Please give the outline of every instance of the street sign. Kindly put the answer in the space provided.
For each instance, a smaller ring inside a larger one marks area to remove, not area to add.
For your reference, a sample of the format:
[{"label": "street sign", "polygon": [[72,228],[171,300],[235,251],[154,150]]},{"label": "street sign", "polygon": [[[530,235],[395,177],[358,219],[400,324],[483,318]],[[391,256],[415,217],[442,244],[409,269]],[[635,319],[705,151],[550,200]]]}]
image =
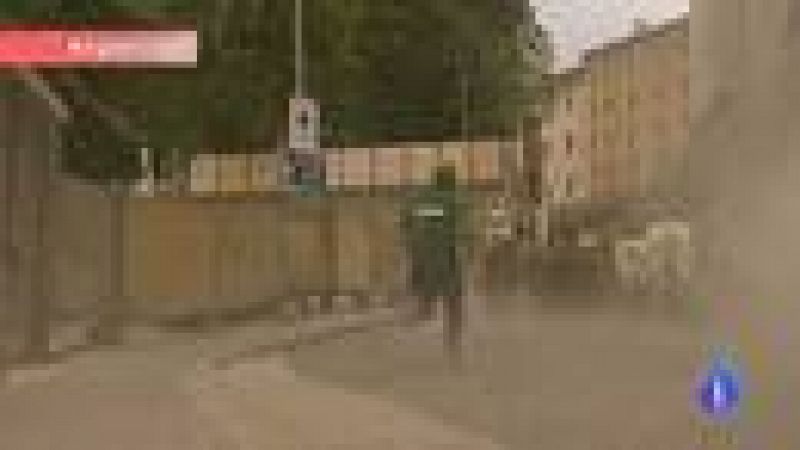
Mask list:
[{"label": "street sign", "polygon": [[289,142],[289,148],[295,151],[314,152],[318,152],[320,147],[319,143],[320,115],[318,103],[313,99],[296,97],[291,99],[289,105],[290,119]]},{"label": "street sign", "polygon": [[290,172],[291,182],[301,193],[319,193],[325,186],[323,155],[320,154],[320,113],[318,103],[313,99],[298,96],[290,99],[289,105],[290,115],[288,172]]}]

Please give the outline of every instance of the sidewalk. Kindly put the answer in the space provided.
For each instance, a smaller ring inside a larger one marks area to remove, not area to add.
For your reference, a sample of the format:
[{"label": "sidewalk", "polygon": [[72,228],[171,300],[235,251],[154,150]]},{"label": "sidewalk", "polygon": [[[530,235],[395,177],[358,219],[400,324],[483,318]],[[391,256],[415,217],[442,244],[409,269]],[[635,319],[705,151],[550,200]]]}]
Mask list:
[{"label": "sidewalk", "polygon": [[88,450],[112,448],[116,450],[194,450],[200,447],[196,414],[191,396],[182,389],[180,380],[193,369],[196,357],[191,342],[185,339],[158,345],[137,345],[78,353],[63,363],[11,371],[10,379],[18,378],[0,389],[0,448],[19,450]]},{"label": "sidewalk", "polygon": [[[281,322],[267,319],[255,320],[244,325],[224,326],[212,331],[193,332],[169,332],[154,326],[135,326],[127,329],[124,343],[114,349],[126,351],[135,348],[155,348],[161,345],[174,345],[178,343],[191,347],[198,365],[224,365],[238,359],[256,356],[278,350],[288,350],[298,345],[318,341],[328,336],[394,323],[396,316],[392,308],[384,307],[353,313],[343,313],[339,312],[307,319],[296,318],[292,321]],[[103,349],[94,346],[86,341],[86,330],[90,322],[83,321],[64,324],[51,331],[50,344],[53,360],[48,364],[12,364],[0,368],[0,390],[21,387],[30,383],[42,383],[60,374],[78,358],[82,358],[86,354],[106,353]],[[19,354],[22,342],[0,340],[0,344],[4,344],[11,355]]]},{"label": "sidewalk", "polygon": [[443,424],[440,419],[383,398],[296,377],[271,350],[344,334],[349,330],[371,329],[377,324],[394,324],[398,315],[391,309],[379,309],[366,314],[334,315],[301,324],[299,328],[267,322],[207,334],[200,338],[190,334],[140,334],[127,345],[81,352],[62,363],[39,368],[12,371],[11,379],[18,375],[22,382],[10,383],[0,389],[0,448],[23,450],[87,450],[113,448],[117,450],[276,449],[394,449],[433,450],[457,448],[466,450],[498,448],[486,439]]},{"label": "sidewalk", "polygon": [[287,369],[280,358],[268,358],[261,361],[237,364],[229,369],[201,372],[193,384],[199,412],[217,439],[237,449],[371,450],[378,449],[395,450],[500,449],[489,439],[445,424],[439,419],[419,411],[387,400],[350,390],[297,377],[293,371]]},{"label": "sidewalk", "polygon": [[401,319],[394,308],[384,307],[356,313],[335,313],[308,319],[299,318],[283,323],[265,320],[209,333],[198,339],[199,366],[212,366],[216,368],[223,368],[239,360],[262,356],[273,352],[290,350],[300,345],[317,343],[325,339],[346,333],[367,330],[374,327],[393,325]]}]

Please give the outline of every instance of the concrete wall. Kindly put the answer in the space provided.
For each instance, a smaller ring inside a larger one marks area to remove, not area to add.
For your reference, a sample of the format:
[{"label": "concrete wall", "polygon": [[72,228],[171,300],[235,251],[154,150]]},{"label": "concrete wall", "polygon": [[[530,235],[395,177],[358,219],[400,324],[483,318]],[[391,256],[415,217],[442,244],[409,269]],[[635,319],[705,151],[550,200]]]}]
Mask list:
[{"label": "concrete wall", "polygon": [[394,201],[372,197],[339,198],[330,206],[313,199],[200,200],[196,199],[130,199],[127,204],[128,236],[127,249],[127,292],[140,310],[151,314],[180,312],[195,307],[235,307],[288,296],[322,292],[328,290],[386,292],[403,288],[403,256],[400,238],[395,227]]},{"label": "concrete wall", "polygon": [[69,313],[88,314],[94,310],[97,302],[109,292],[108,280],[110,275],[111,262],[110,231],[110,210],[108,197],[97,189],[72,180],[58,177],[55,181],[51,195],[48,232],[51,245],[48,257],[51,298],[55,307]]},{"label": "concrete wall", "polygon": [[22,83],[7,79],[2,79],[4,96],[0,99],[0,284],[0,331],[19,332],[26,326],[32,305],[41,304],[40,300],[46,295],[42,271],[38,270],[39,259],[49,244],[45,230],[38,227],[46,207],[45,201],[47,152],[51,145],[50,116],[46,105],[27,94]]},{"label": "concrete wall", "polygon": [[797,150],[800,127],[800,42],[797,38],[798,3],[781,0],[766,2],[706,0],[692,3],[691,58],[691,145],[695,217],[701,250],[698,298],[711,302],[710,326],[714,341],[737,345],[747,376],[748,403],[740,429],[741,448],[800,448],[800,436],[797,432],[798,415],[796,405],[800,404],[800,365],[794,357],[800,343],[800,304],[797,297],[800,290],[800,235],[797,231],[800,218],[800,176],[800,154]]},{"label": "concrete wall", "polygon": [[[125,275],[126,292],[133,312],[142,316],[186,313],[194,310],[243,307],[251,304],[332,290],[381,294],[397,294],[406,288],[406,269],[404,236],[397,227],[399,209],[406,199],[404,194],[340,196],[327,205],[318,200],[281,196],[233,199],[165,198],[127,198],[125,207],[126,225]],[[94,189],[65,183],[54,198],[52,214],[52,289],[60,307],[89,311],[107,293],[110,262],[109,234],[110,212],[108,198]]]},{"label": "concrete wall", "polygon": [[[240,307],[252,303],[332,288],[349,291],[393,292],[404,288],[404,268],[402,238],[396,227],[396,210],[403,196],[382,198],[363,196],[336,199],[331,207],[332,223],[326,220],[327,208],[317,200],[279,197],[248,199],[129,198],[125,200],[125,289],[133,312],[145,316],[189,312],[197,309]],[[111,264],[110,229],[111,213],[109,197],[98,189],[61,177],[55,179],[49,202],[47,235],[48,249],[47,288],[57,314],[93,315],[98,302],[108,295]],[[21,244],[32,239],[22,225],[30,222],[30,202],[20,198],[15,208],[15,247],[22,255],[19,273],[12,273],[4,253],[2,265],[4,300],[9,300],[9,284],[17,286],[16,302],[3,304],[5,312],[30,296],[30,249]],[[326,242],[326,231],[330,231],[330,239]]]},{"label": "concrete wall", "polygon": [[[249,304],[328,290],[369,292],[377,294],[395,294],[406,289],[404,236],[397,227],[399,209],[408,198],[404,193],[338,195],[328,206],[316,199],[279,194],[232,198],[126,198],[125,203],[125,290],[132,312],[144,317],[157,315],[192,312],[199,309],[244,307]],[[109,197],[99,189],[56,175],[49,195],[46,232],[47,256],[46,291],[50,293],[56,315],[90,316],[96,313],[97,305],[110,291],[109,281],[113,265],[110,237],[111,211]],[[15,247],[22,256],[21,274],[11,275],[5,248],[1,264],[4,299],[8,299],[8,281],[13,279],[19,290],[15,306],[22,306],[31,296],[31,222],[35,216],[31,208],[35,203],[29,195],[21,193],[13,206]],[[17,319],[26,313],[25,308],[18,308]],[[33,180],[20,171],[23,180]]]}]

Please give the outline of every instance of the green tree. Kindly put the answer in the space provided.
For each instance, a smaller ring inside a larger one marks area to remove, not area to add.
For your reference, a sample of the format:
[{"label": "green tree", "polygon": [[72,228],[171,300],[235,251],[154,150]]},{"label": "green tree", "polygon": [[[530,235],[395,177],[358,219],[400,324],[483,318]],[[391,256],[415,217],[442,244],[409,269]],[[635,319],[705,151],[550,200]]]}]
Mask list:
[{"label": "green tree", "polygon": [[[321,102],[327,139],[334,143],[354,145],[396,139],[448,139],[461,135],[466,101],[469,112],[465,122],[474,136],[510,133],[523,104],[536,95],[537,85],[529,83],[542,68],[526,49],[536,39],[536,22],[526,0],[441,0],[434,2],[423,0],[341,0],[335,2],[304,0],[304,31],[308,91]],[[294,0],[264,2],[247,0],[84,0],[77,2],[39,0],[32,2],[10,0],[1,7],[5,17],[46,17],[72,23],[124,18],[196,21],[201,34],[200,62],[197,69],[122,71],[70,71],[93,97],[124,112],[131,126],[146,135],[150,146],[163,149],[177,147],[184,152],[223,150],[231,151],[273,147],[287,129],[287,101],[294,89]],[[50,71],[47,75],[57,83],[64,71]],[[92,159],[93,152],[84,148],[82,152]],[[468,83],[468,93],[465,97],[462,82]],[[123,160],[129,150],[119,150]],[[74,167],[79,174],[85,169]]]}]

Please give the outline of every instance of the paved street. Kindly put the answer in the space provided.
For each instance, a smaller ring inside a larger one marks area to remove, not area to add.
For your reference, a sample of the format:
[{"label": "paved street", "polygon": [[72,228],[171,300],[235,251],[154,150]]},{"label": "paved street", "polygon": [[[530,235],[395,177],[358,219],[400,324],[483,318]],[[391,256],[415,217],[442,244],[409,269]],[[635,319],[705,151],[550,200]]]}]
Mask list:
[{"label": "paved street", "polygon": [[192,397],[182,390],[181,377],[194,367],[195,356],[191,342],[184,342],[179,345],[86,353],[48,372],[41,370],[38,376],[18,377],[25,379],[0,390],[0,448],[24,450],[56,449],[61,450],[118,449],[188,450],[201,448]]},{"label": "paved street", "polygon": [[[528,296],[480,298],[470,296],[467,365],[459,370],[446,362],[440,320],[420,324],[401,321],[387,308],[360,315],[339,315],[307,322],[299,329],[285,322],[265,321],[198,335],[155,335],[119,349],[84,352],[48,371],[14,371],[0,394],[0,447],[23,450],[54,449],[330,449],[578,449],[688,449],[696,447],[700,434],[691,403],[692,386],[702,361],[704,333],[686,320],[608,307],[587,308],[588,299],[557,311]],[[486,302],[490,311],[483,322],[473,320]]]},{"label": "paved street", "polygon": [[[369,320],[386,320],[386,314],[379,311],[372,317],[343,317],[307,324],[299,330],[267,322],[198,338],[172,335],[113,350],[87,352],[55,367],[12,371],[10,378],[17,380],[0,390],[0,448],[25,450],[158,449],[362,449],[498,449],[489,439],[444,423],[441,418],[413,407],[397,405],[390,399],[303,378],[284,366],[280,357],[248,355],[246,349],[294,339],[303,342],[311,336],[358,325]],[[224,368],[214,368],[212,362],[238,353],[237,362]]]},{"label": "paved street", "polygon": [[491,435],[511,449],[688,449],[697,444],[700,429],[695,425],[691,394],[692,384],[700,365],[703,340],[702,333],[686,323],[654,314],[649,317],[599,309],[581,312],[577,309],[543,313],[521,301],[506,300],[503,308],[495,308],[486,325],[487,351],[483,367],[478,364],[461,373],[455,373],[444,363],[440,328],[435,322],[421,327],[382,329],[369,334],[353,335],[315,347],[301,347],[289,359],[299,374],[386,398],[429,411],[449,423]]},{"label": "paved street", "polygon": [[196,382],[198,409],[221,448],[250,449],[364,449],[432,449],[500,449],[486,437],[477,435],[443,422],[440,418],[411,407],[397,404],[390,399],[296,376],[293,370],[284,366],[282,359],[268,357],[258,361],[243,362],[225,370],[212,371],[204,374]]}]

